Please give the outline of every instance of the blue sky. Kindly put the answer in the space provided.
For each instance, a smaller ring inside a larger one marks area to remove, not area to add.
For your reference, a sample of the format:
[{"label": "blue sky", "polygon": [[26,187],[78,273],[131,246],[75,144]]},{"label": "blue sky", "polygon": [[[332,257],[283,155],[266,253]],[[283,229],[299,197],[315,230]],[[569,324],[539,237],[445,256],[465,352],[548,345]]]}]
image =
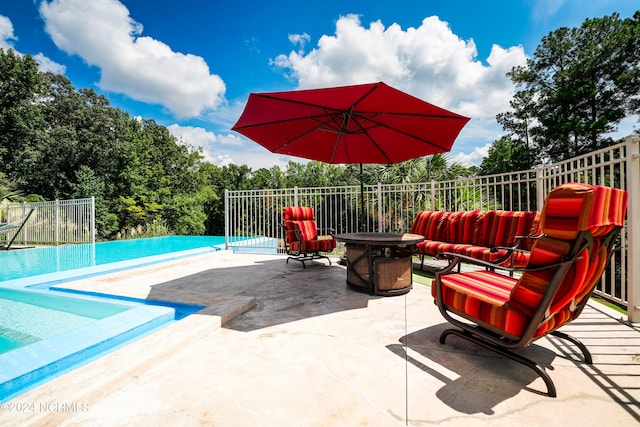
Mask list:
[{"label": "blue sky", "polygon": [[[183,143],[202,148],[205,158],[215,164],[245,164],[254,169],[304,160],[272,154],[229,129],[241,114],[249,93],[383,81],[432,103],[472,118],[454,144],[448,160],[466,165],[479,164],[491,143],[501,135],[494,115],[506,111],[515,89],[504,74],[530,57],[545,35],[560,27],[579,27],[584,20],[617,12],[625,19],[639,9],[635,0],[499,0],[493,1],[461,0],[450,2],[431,0],[327,0],[319,2],[245,0],[234,2],[191,0],[0,0],[0,47],[36,57],[42,69],[66,75],[76,89],[91,88],[106,96],[113,106],[168,127]],[[617,137],[631,133],[636,119],[622,122]]]}]

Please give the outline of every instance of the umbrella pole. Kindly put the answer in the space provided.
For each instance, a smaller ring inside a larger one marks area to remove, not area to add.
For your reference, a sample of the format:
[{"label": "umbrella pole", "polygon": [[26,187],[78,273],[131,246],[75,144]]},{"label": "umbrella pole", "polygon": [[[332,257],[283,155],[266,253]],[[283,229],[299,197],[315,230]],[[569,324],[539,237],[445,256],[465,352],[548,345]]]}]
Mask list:
[{"label": "umbrella pole", "polygon": [[364,194],[363,173],[363,165],[364,164],[360,163],[360,188],[361,214],[359,224],[360,232],[364,232],[365,209],[364,206]]}]

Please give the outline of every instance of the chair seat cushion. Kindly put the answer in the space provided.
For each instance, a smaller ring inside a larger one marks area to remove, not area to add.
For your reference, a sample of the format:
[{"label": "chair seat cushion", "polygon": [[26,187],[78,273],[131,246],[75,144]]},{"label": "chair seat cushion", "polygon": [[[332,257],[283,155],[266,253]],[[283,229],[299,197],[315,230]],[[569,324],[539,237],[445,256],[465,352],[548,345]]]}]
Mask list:
[{"label": "chair seat cushion", "polygon": [[445,252],[464,253],[462,252],[467,248],[473,247],[469,244],[462,244],[450,243],[442,241],[426,240],[417,244],[418,253],[433,256],[437,256]]},{"label": "chair seat cushion", "polygon": [[[512,307],[508,303],[511,292],[518,280],[512,277],[505,276],[494,272],[481,270],[442,276],[443,304],[451,311],[461,316],[510,339],[517,339],[522,335],[529,319],[524,313]],[[432,286],[432,294],[436,299],[435,280]]]},{"label": "chair seat cushion", "polygon": [[336,248],[336,240],[334,239],[321,238],[317,240],[303,241],[297,241],[291,242],[291,250],[298,252],[305,252],[330,251]]}]

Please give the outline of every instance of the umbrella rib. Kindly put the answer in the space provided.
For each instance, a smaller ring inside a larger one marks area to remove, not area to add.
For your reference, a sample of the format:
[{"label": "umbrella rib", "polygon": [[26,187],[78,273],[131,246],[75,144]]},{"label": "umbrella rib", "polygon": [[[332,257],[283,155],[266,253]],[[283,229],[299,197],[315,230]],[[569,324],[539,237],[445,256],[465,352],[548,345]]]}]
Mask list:
[{"label": "umbrella rib", "polygon": [[[330,132],[334,132],[338,133],[338,140],[340,136],[340,131],[335,131],[331,129],[321,127],[327,125],[332,122],[337,124],[337,122],[330,113],[327,112],[327,116],[330,118],[326,122],[315,118],[315,116],[305,117],[300,119],[309,119],[315,121],[320,125],[310,129],[294,138],[289,139],[286,143],[280,146],[273,150],[273,152],[277,153],[294,143],[317,130],[321,130]],[[322,117],[322,115],[317,115],[318,117]],[[336,148],[334,146],[334,154]]]},{"label": "umbrella rib", "polygon": [[[371,117],[363,117],[363,121],[372,123],[377,127],[383,127],[426,144],[430,144],[440,149],[445,150],[448,148],[427,139],[424,139],[395,127],[390,126],[384,123],[374,120],[374,118],[381,114],[377,113]],[[384,113],[385,116],[408,117],[413,117],[430,118],[452,120],[469,120],[465,117],[456,117],[440,115],[405,114],[399,113]],[[374,144],[382,152],[380,148],[368,134],[364,126],[359,123],[358,124],[361,129]],[[370,128],[375,126],[369,126]],[[389,158],[385,155],[387,159]]]},{"label": "umbrella rib", "polygon": [[[386,153],[379,145],[370,135],[368,131],[368,127],[366,130],[362,124],[357,121],[356,120],[356,124],[361,130],[361,131],[370,141],[378,150],[384,158],[386,158],[388,163],[391,164],[393,163]],[[374,123],[378,126],[385,126],[383,125],[373,121],[371,118],[366,118],[365,121]],[[376,114],[375,113],[374,117],[378,115]]]}]

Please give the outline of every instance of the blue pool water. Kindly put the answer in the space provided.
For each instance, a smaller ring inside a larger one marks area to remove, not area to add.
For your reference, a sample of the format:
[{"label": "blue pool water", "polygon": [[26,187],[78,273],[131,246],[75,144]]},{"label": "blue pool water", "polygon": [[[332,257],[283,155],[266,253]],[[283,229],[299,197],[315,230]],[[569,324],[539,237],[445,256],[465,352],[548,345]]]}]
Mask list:
[{"label": "blue pool water", "polygon": [[75,299],[41,293],[0,288],[0,354],[65,332],[69,330],[83,326],[97,320],[103,319],[131,309],[131,307],[108,303]]},{"label": "blue pool water", "polygon": [[4,251],[0,251],[0,286],[6,281],[53,273],[106,265],[115,263],[171,254],[183,251],[202,249],[219,249],[224,247],[224,236],[166,236],[160,237],[113,241],[88,244],[67,245]]},{"label": "blue pool water", "polygon": [[159,328],[200,310],[205,307],[170,302],[150,301],[111,295],[57,289],[52,286],[69,280],[215,251],[224,247],[224,238],[220,236],[195,237],[191,236],[171,236],[165,237],[6,251],[0,251],[0,404],[52,378],[86,363]]}]

